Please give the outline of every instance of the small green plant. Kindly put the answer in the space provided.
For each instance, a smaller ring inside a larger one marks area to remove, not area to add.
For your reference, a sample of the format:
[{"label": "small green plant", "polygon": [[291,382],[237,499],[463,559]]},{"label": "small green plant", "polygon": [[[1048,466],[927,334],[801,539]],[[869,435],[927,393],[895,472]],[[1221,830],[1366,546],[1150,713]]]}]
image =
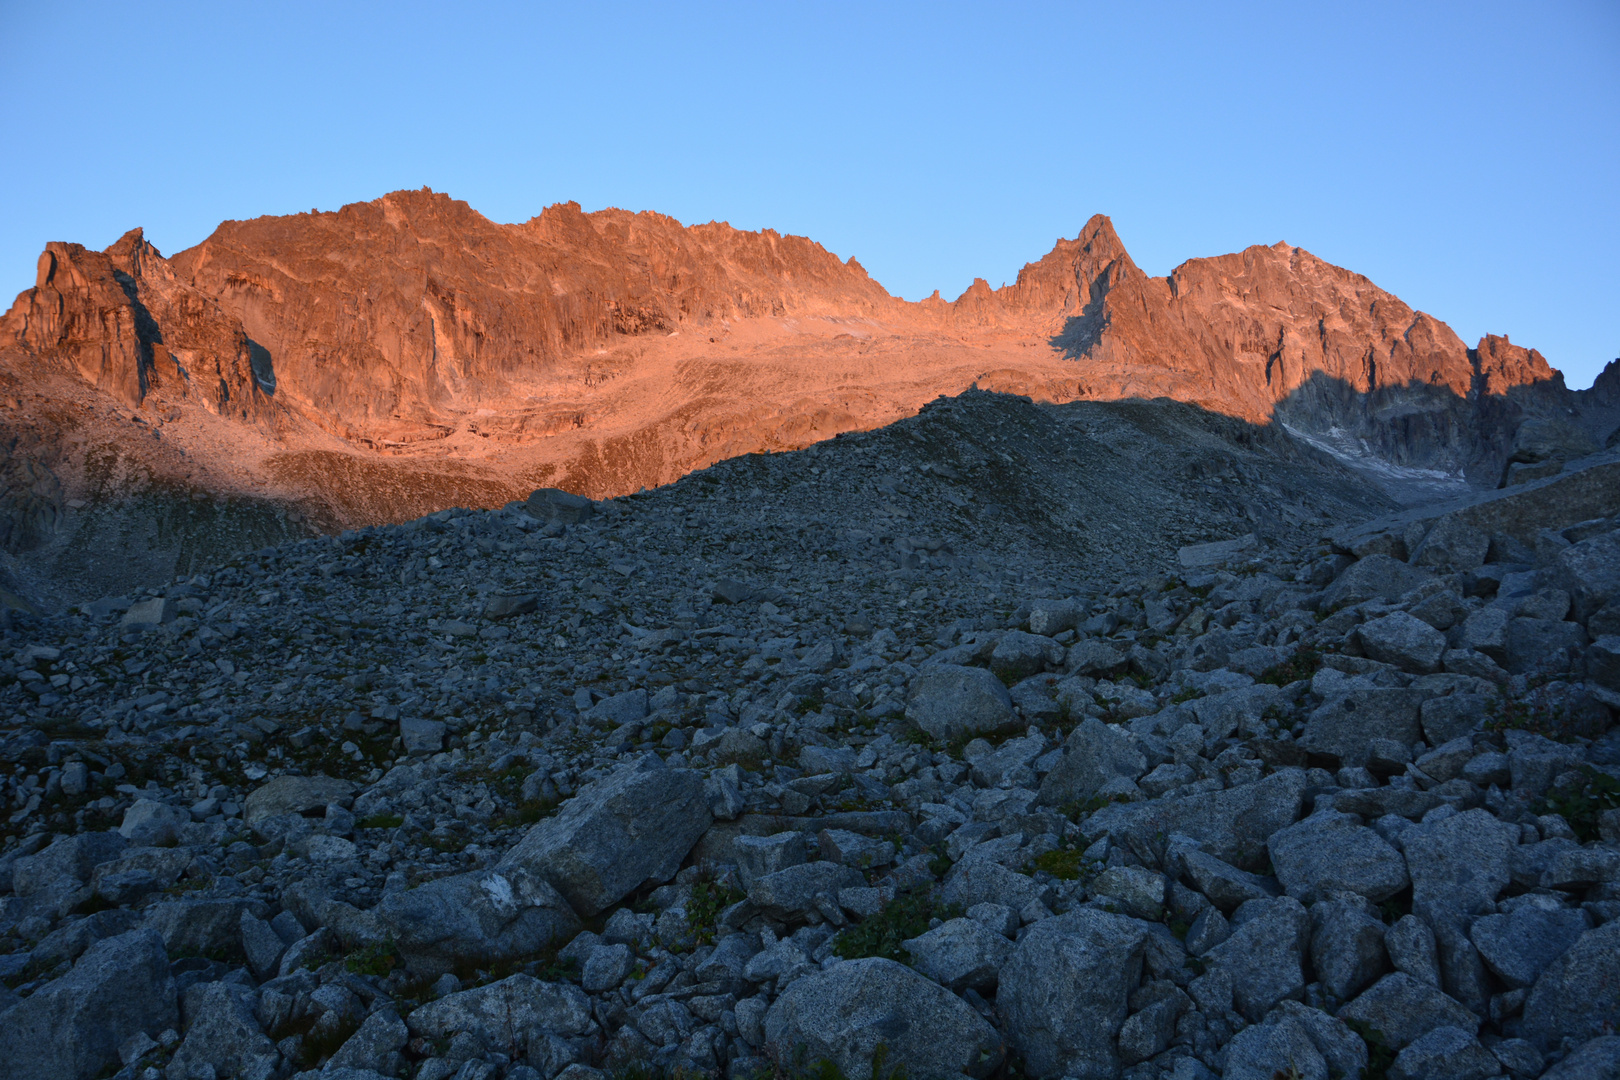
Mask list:
[{"label": "small green plant", "polygon": [[401,826],[404,820],[401,815],[389,813],[377,813],[369,816],[359,821],[358,826],[363,829],[392,829]]},{"label": "small green plant", "polygon": [[687,925],[698,944],[711,944],[715,941],[716,920],[724,909],[744,898],[744,894],[731,887],[712,882],[698,882],[693,887],[692,894],[686,905],[686,917]]},{"label": "small green plant", "polygon": [[[773,1080],[851,1080],[837,1063],[824,1058],[807,1063],[805,1045],[799,1044],[788,1060],[776,1063]],[[888,1047],[880,1042],[875,1048],[870,1069],[869,1080],[908,1080],[903,1066],[897,1065],[891,1069],[887,1067]]]},{"label": "small green plant", "polygon": [[800,716],[813,712],[819,712],[825,704],[824,696],[822,690],[815,690],[801,699],[794,707],[793,711]]},{"label": "small green plant", "polygon": [[1409,890],[1383,901],[1378,905],[1381,917],[1385,923],[1392,924],[1411,912],[1411,895]]},{"label": "small green plant", "polygon": [[1364,1021],[1346,1020],[1347,1025],[1366,1045],[1368,1052],[1368,1064],[1363,1074],[1364,1080],[1386,1080],[1389,1068],[1393,1065],[1396,1053],[1381,1030],[1373,1028]]},{"label": "small green plant", "polygon": [[1028,868],[1033,871],[1044,871],[1052,877],[1061,880],[1077,880],[1081,877],[1082,853],[1079,849],[1071,846],[1053,849],[1037,856],[1029,862]]},{"label": "small green plant", "polygon": [[843,959],[882,957],[908,964],[910,958],[901,943],[927,932],[933,918],[950,919],[961,913],[957,908],[939,901],[932,889],[919,889],[897,895],[875,915],[854,926],[841,931],[834,943],[834,952]]},{"label": "small green plant", "polygon": [[1606,810],[1620,808],[1620,781],[1586,764],[1580,768],[1582,779],[1580,783],[1551,791],[1535,808],[1537,813],[1555,813],[1564,816],[1582,844],[1599,839],[1598,817]]},{"label": "small green plant", "polygon": [[951,739],[946,747],[946,753],[953,759],[960,760],[967,745],[980,738],[996,747],[1008,740],[1025,734],[1026,728],[1015,723],[1001,726],[990,731],[964,732]]},{"label": "small green plant", "polygon": [[1129,796],[1121,793],[1111,796],[1095,795],[1085,800],[1076,800],[1065,803],[1058,807],[1059,813],[1077,823],[1083,818],[1115,802],[1130,802]]},{"label": "small green plant", "polygon": [[1171,700],[1172,704],[1180,704],[1203,697],[1203,692],[1193,688],[1187,688],[1172,695]]},{"label": "small green plant", "polygon": [[1291,657],[1265,670],[1259,678],[1259,682],[1279,686],[1285,686],[1298,681],[1311,678],[1322,665],[1322,654],[1316,650],[1311,648],[1300,648]]},{"label": "small green plant", "polygon": [[385,977],[402,962],[392,939],[384,942],[364,947],[350,954],[346,959],[346,968],[353,974]]}]

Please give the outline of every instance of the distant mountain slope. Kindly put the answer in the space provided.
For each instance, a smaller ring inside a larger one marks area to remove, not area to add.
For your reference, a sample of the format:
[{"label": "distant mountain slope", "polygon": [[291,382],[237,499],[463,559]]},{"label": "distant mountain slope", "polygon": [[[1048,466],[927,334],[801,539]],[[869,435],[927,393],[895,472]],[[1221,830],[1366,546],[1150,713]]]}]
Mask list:
[{"label": "distant mountain slope", "polygon": [[[85,536],[105,547],[107,514],[136,515],[118,535],[142,535],[148,563],[160,567],[254,537],[410,518],[452,503],[497,504],[547,484],[605,497],[660,484],[737,453],[799,447],[843,431],[881,426],[974,385],[1055,402],[1167,397],[1258,424],[1278,420],[1343,448],[1496,486],[1513,466],[1535,469],[1602,442],[1620,419],[1620,372],[1613,365],[1593,391],[1573,394],[1539,354],[1490,337],[1471,350],[1448,328],[1357,275],[1283,244],[1184,263],[1165,279],[1145,276],[1101,215],[997,291],[978,280],[959,299],[907,302],[891,296],[853,259],[841,260],[807,238],[561,204],[522,224],[496,224],[445,194],[402,191],[336,211],[223,223],[205,242],[166,259],[135,230],[102,253],[54,242],[41,257],[37,280],[0,321],[0,423],[5,436],[2,546],[44,581],[84,565]],[[251,520],[200,540],[189,522],[202,501]]]}]

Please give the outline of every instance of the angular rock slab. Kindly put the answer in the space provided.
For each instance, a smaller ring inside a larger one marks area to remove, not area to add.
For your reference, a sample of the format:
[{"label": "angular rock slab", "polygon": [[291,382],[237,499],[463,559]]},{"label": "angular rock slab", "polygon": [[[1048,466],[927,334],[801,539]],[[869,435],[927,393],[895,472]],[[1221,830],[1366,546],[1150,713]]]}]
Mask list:
[{"label": "angular rock slab", "polygon": [[1383,977],[1375,985],[1341,1008],[1337,1014],[1341,1020],[1360,1022],[1382,1033],[1391,1047],[1399,1050],[1439,1027],[1450,1026],[1462,1028],[1471,1033],[1477,1030],[1480,1019],[1463,1005],[1434,987],[1421,982],[1404,973],[1397,972]]},{"label": "angular rock slab", "polygon": [[572,1036],[583,1034],[591,1023],[590,1001],[583,991],[571,984],[543,982],[522,973],[478,988],[453,993],[415,1009],[405,1018],[410,1033],[435,1039],[466,1031],[476,1033],[491,1049],[510,1054],[520,1054],[549,1034]]},{"label": "angular rock slab", "polygon": [[269,1080],[281,1059],[276,1047],[262,1031],[250,1003],[252,992],[238,985],[224,982],[199,984],[187,992],[188,1026],[185,1039],[168,1066],[174,1075],[193,1076],[198,1066],[211,1066],[219,1074],[243,1080]]},{"label": "angular rock slab", "polygon": [[473,872],[437,879],[412,889],[385,893],[375,912],[385,933],[394,940],[410,971],[432,977],[466,966],[486,967],[505,960],[534,955],[553,942],[571,937],[579,930],[579,919],[564,897],[545,880],[532,873],[515,869]]},{"label": "angular rock slab", "polygon": [[1519,827],[1502,822],[1485,809],[1475,809],[1451,816],[1439,822],[1406,829],[1401,838],[1412,886],[1414,910],[1422,914],[1440,909],[1475,914],[1483,910],[1511,880],[1510,864],[1520,833]]},{"label": "angular rock slab", "polygon": [[69,973],[45,985],[4,1014],[0,1042],[0,1076],[48,1080],[87,1080],[119,1065],[118,1046],[137,1032],[156,1033],[178,1025],[176,992],[161,938],[151,931],[137,930],[92,944]]},{"label": "angular rock slab", "polygon": [[1198,842],[1208,854],[1247,871],[1259,870],[1265,863],[1267,838],[1298,819],[1306,785],[1305,770],[1289,766],[1257,782],[1230,789],[1180,798],[1115,804],[1102,808],[1081,823],[1083,832],[1090,841],[1105,835],[1145,851],[1157,849],[1171,833],[1180,833]]},{"label": "angular rock slab", "polygon": [[656,755],[648,755],[592,784],[564,804],[559,814],[535,825],[498,865],[502,871],[526,870],[547,879],[583,917],[602,912],[647,881],[663,882],[673,876],[690,850],[712,822],[701,775],[694,770],[666,768]]},{"label": "angular rock slab", "polygon": [[356,785],[346,780],[322,776],[309,777],[285,775],[275,778],[251,792],[244,801],[243,818],[252,827],[267,818],[282,815],[301,815],[307,811],[323,808],[336,799],[354,792]]},{"label": "angular rock slab", "polygon": [[1565,1058],[1543,1074],[1540,1080],[1620,1080],[1620,1035],[1607,1035],[1589,1040],[1575,1049]]},{"label": "angular rock slab", "polygon": [[1373,830],[1357,823],[1351,816],[1329,811],[1315,814],[1272,835],[1267,844],[1275,871],[1287,894],[1309,904],[1340,890],[1354,892],[1377,904],[1403,890],[1409,883],[1404,857]]},{"label": "angular rock slab", "polygon": [[1542,972],[1524,1005],[1523,1036],[1545,1049],[1552,1049],[1566,1036],[1581,1040],[1611,1033],[1620,1027],[1620,920],[1587,932]]},{"label": "angular rock slab", "polygon": [[1001,1041],[996,1031],[959,997],[901,964],[881,957],[847,961],[795,980],[770,1007],[764,1019],[765,1043],[785,1062],[802,1053],[804,1062],[830,1061],[846,1076],[871,1075],[873,1057],[883,1048],[885,1069],[902,1071],[912,1080],[941,1080],[958,1076],[985,1077],[1001,1063]]},{"label": "angular rock slab", "polygon": [[980,990],[988,989],[998,981],[1000,969],[1012,952],[1013,945],[1005,936],[990,929],[975,919],[963,917],[949,920],[918,937],[904,942],[903,946],[912,957],[913,966],[937,982],[955,991],[968,987]]},{"label": "angular rock slab", "polygon": [[1212,971],[1223,971],[1230,977],[1235,1005],[1252,1022],[1258,1022],[1280,1001],[1300,998],[1305,987],[1304,958],[1309,941],[1310,919],[1304,907],[1292,897],[1282,897],[1271,901],[1250,901],[1237,914],[1240,921],[1227,940],[1209,951],[1203,958]]},{"label": "angular rock slab", "polygon": [[1448,644],[1445,635],[1420,619],[1404,611],[1398,611],[1386,616],[1366,622],[1359,627],[1357,633],[1366,655],[1375,660],[1393,665],[1405,671],[1420,674],[1433,673],[1439,669],[1441,658]]},{"label": "angular rock slab", "polygon": [[1088,716],[1068,735],[1060,761],[1044,780],[1040,789],[1041,801],[1048,805],[1061,805],[1070,801],[1091,799],[1106,785],[1115,780],[1136,781],[1147,771],[1148,762],[1141,749],[1118,728]]},{"label": "angular rock slab", "polygon": [[1226,1066],[1222,1073],[1223,1080],[1274,1080],[1279,1076],[1309,1080],[1329,1080],[1330,1074],[1327,1063],[1314,1044],[1304,1026],[1290,1018],[1282,1018],[1276,1023],[1253,1025],[1238,1033],[1227,1048]]},{"label": "angular rock slab", "polygon": [[1012,702],[1007,688],[987,669],[940,664],[926,667],[913,680],[906,710],[906,718],[932,738],[945,743],[962,735],[993,731],[1013,722]]},{"label": "angular rock slab", "polygon": [[1373,739],[1386,738],[1409,746],[1421,736],[1420,708],[1425,696],[1421,691],[1399,688],[1369,688],[1353,690],[1326,702],[1310,714],[1300,744],[1308,752],[1333,755],[1349,766],[1364,766],[1369,758],[1370,743]]},{"label": "angular rock slab", "polygon": [[1475,919],[1469,929],[1469,935],[1488,967],[1510,988],[1531,987],[1548,966],[1578,941],[1590,928],[1590,919],[1583,910],[1566,908],[1547,910],[1524,906],[1509,914],[1494,914]]},{"label": "angular rock slab", "polygon": [[1112,1080],[1120,1074],[1121,1063],[1116,1040],[1127,1014],[1129,995],[1140,981],[1147,935],[1146,925],[1122,916],[1085,908],[1039,922],[1026,933],[1002,969],[997,999],[1009,1040],[1024,1058],[1026,1074],[1033,1077],[1075,1077],[1081,1080]]}]

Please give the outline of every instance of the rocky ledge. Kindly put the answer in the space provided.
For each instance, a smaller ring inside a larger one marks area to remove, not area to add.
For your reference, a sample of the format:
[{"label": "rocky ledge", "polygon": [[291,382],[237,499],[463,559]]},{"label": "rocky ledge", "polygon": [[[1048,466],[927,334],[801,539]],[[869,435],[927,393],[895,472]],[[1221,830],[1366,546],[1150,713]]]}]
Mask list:
[{"label": "rocky ledge", "polygon": [[1184,548],[1177,569],[1098,581],[991,533],[946,535],[929,484],[950,468],[908,474],[923,498],[883,537],[804,510],[820,482],[842,475],[842,450],[804,456],[798,485],[743,487],[703,479],[606,505],[541,491],[527,503],[267,550],[212,575],[50,619],[5,616],[5,848],[0,860],[0,1075],[35,1078],[592,1080],[610,1075],[1196,1078],[1577,1078],[1620,1076],[1620,585],[1620,517],[1518,524],[1498,505],[1493,535],[1454,515],[1359,533],[1339,548],[1285,534]]}]

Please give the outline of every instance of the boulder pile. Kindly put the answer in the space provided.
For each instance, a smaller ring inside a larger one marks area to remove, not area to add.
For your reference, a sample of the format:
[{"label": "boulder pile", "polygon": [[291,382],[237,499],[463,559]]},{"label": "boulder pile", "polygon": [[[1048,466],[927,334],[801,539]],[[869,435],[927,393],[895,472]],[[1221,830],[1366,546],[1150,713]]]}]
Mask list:
[{"label": "boulder pile", "polygon": [[522,503],[269,550],[213,575],[52,619],[5,617],[5,844],[0,864],[0,1075],[36,1078],[594,1080],[610,1075],[1005,1077],[1270,1080],[1274,1077],[1612,1078],[1620,1058],[1620,515],[1515,536],[1471,535],[1458,523],[1359,534],[1353,549],[1286,537],[1189,547],[1172,567],[1100,580],[1015,547],[976,552],[966,532],[873,537],[792,513],[794,490],[724,502],[696,477],[672,488],[542,522]]}]

